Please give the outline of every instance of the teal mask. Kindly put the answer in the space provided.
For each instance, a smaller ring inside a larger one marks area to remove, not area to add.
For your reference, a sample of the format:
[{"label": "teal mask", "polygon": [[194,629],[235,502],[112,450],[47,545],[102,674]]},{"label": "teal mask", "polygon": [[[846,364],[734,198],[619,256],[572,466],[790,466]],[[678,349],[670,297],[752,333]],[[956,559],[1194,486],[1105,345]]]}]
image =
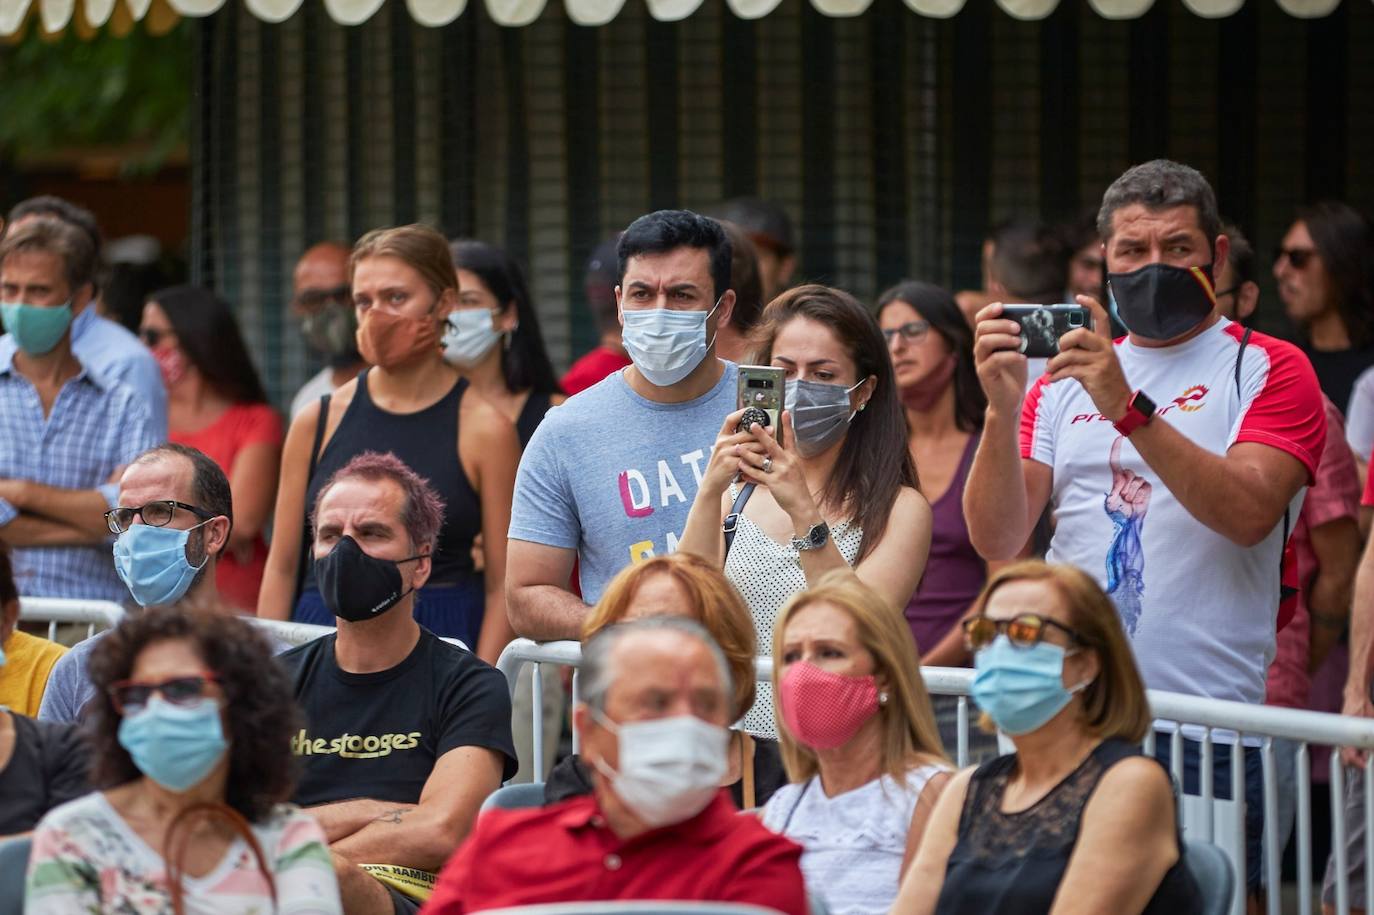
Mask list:
[{"label": "teal mask", "polygon": [[0,303],[0,314],[5,328],[13,337],[18,348],[27,354],[35,356],[45,355],[55,348],[69,328],[73,317],[71,300],[62,305],[55,307],[45,307],[13,302]]}]

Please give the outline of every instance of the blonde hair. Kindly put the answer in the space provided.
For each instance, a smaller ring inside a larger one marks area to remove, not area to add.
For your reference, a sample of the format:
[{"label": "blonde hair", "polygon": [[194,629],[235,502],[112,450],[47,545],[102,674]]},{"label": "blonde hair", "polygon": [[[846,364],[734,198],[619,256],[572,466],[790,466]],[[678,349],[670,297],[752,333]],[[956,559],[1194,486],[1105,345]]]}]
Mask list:
[{"label": "blonde hair", "polygon": [[926,763],[947,761],[921,674],[916,645],[904,616],[848,570],[836,570],[822,576],[815,586],[794,596],[781,610],[774,627],[773,660],[774,709],[783,760],[790,781],[802,782],[819,772],[816,752],[797,741],[789,731],[782,717],[778,690],[787,623],[800,611],[813,604],[828,603],[846,612],[854,622],[860,644],[870,653],[874,662],[874,675],[886,680],[887,702],[879,707],[882,730],[879,761],[880,771],[902,782],[911,769]]},{"label": "blonde hair", "polygon": [[1097,654],[1100,668],[1097,676],[1082,692],[1083,723],[1090,733],[1102,739],[1118,738],[1135,743],[1141,742],[1150,727],[1152,719],[1143,683],[1113,603],[1093,578],[1075,567],[1029,559],[1000,569],[987,583],[973,605],[973,614],[982,616],[992,595],[1002,586],[1016,581],[1040,581],[1048,583],[1057,593],[1068,615],[1068,624],[1079,636],[1082,647]]},{"label": "blonde hair", "polygon": [[446,291],[457,289],[456,273],[448,241],[436,229],[420,224],[412,224],[398,227],[374,229],[361,237],[350,252],[348,264],[350,286],[357,266],[364,259],[383,256],[398,258],[416,271],[437,298]]},{"label": "blonde hair", "polygon": [[757,651],[756,633],[748,610],[738,592],[717,568],[696,555],[679,552],[653,558],[628,566],[615,576],[585,620],[583,626],[583,644],[602,629],[621,622],[627,617],[639,589],[649,577],[659,574],[668,575],[685,591],[696,620],[708,631],[725,656],[734,685],[735,719],[742,717],[754,703],[757,688],[755,662]]}]

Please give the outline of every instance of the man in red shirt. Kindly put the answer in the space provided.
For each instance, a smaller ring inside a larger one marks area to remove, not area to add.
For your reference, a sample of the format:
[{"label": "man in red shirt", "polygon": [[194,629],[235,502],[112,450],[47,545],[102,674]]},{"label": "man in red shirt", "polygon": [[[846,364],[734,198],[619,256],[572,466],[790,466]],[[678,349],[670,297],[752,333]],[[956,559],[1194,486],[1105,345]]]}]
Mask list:
[{"label": "man in red shirt", "polygon": [[559,383],[563,392],[570,396],[594,385],[609,375],[632,363],[622,343],[617,304],[614,291],[619,282],[617,255],[618,235],[597,247],[589,261],[584,282],[584,290],[589,309],[597,322],[601,337],[598,346],[575,361]]},{"label": "man in red shirt", "polygon": [[533,810],[492,810],[482,816],[470,837],[446,866],[424,911],[429,915],[453,915],[496,908],[554,902],[641,899],[702,900],[759,905],[794,915],[805,915],[807,907],[798,845],[766,829],[755,817],[740,814],[719,784],[726,770],[727,731],[733,695],[728,668],[719,649],[699,624],[680,618],[656,617],[609,627],[585,643],[583,657],[583,700],[574,715],[582,756],[593,776],[594,794]]}]

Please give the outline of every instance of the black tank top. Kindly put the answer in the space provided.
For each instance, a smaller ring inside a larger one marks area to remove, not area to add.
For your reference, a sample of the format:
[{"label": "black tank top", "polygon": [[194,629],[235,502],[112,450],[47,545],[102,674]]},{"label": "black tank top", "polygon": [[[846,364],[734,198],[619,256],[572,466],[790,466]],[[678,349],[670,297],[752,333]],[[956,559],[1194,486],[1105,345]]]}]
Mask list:
[{"label": "black tank top", "polygon": [[[430,484],[443,500],[444,510],[428,587],[458,582],[474,576],[471,546],[481,527],[480,503],[459,460],[456,448],[461,401],[468,382],[461,377],[446,395],[430,407],[414,413],[398,414],[383,410],[372,401],[367,384],[369,369],[359,375],[356,392],[336,430],[322,451],[307,486],[306,503],[308,513],[313,507],[319,491],[335,472],[355,456],[366,451],[392,452]],[[303,585],[306,590],[316,589],[312,563],[308,563]]]},{"label": "black tank top", "polygon": [[[1083,811],[1101,777],[1114,764],[1129,757],[1142,755],[1137,747],[1118,739],[1103,741],[1076,770],[1029,809],[1013,813],[1002,813],[1001,806],[1008,779],[1016,771],[1016,755],[1002,756],[979,767],[970,780],[958,828],[958,841],[950,856],[935,915],[1043,915],[1049,911],[1077,841]],[[1165,875],[1145,909],[1143,915],[1193,915],[1202,911],[1200,891],[1181,857]]]},{"label": "black tank top", "polygon": [[516,427],[522,451],[527,445],[534,432],[551,406],[551,399],[549,393],[531,391],[516,421]]}]

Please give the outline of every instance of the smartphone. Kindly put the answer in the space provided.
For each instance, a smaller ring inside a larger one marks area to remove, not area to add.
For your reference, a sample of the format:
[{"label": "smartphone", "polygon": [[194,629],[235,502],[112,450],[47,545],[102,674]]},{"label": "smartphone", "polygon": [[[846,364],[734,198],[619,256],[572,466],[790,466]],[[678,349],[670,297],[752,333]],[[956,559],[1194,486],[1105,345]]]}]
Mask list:
[{"label": "smartphone", "polygon": [[1003,317],[1016,321],[1021,328],[1019,351],[1030,358],[1051,358],[1059,353],[1059,339],[1072,330],[1085,327],[1093,329],[1093,321],[1090,309],[1076,304],[1035,305],[1031,304],[1009,304],[1003,306]]},{"label": "smartphone", "polygon": [[747,430],[752,423],[758,423],[768,428],[780,442],[782,437],[781,414],[784,404],[784,370],[778,367],[766,366],[740,365],[738,369],[738,384],[737,409],[747,409],[739,427],[740,431]]}]

